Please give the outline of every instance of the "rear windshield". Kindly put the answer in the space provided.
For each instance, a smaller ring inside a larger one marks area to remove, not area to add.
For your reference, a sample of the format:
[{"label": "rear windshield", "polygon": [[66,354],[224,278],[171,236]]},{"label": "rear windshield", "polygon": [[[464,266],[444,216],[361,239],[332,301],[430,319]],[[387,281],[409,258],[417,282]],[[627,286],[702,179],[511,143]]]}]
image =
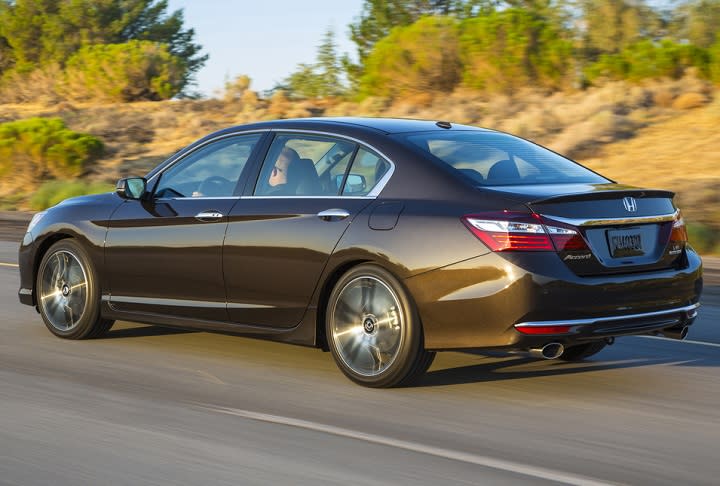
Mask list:
[{"label": "rear windshield", "polygon": [[480,185],[492,186],[499,185],[554,184],[565,183],[608,183],[608,180],[572,161],[539,146],[519,138],[501,133],[474,131],[456,132],[427,132],[404,135],[408,141],[458,170]]}]

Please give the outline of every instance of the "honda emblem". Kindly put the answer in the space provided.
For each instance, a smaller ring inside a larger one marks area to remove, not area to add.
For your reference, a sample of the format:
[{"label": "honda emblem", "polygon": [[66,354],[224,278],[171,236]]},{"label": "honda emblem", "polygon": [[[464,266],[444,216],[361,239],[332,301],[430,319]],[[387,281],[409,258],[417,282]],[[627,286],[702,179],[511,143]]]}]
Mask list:
[{"label": "honda emblem", "polygon": [[636,201],[634,197],[624,197],[623,200],[623,204],[625,209],[629,212],[636,212],[637,210],[637,205]]}]

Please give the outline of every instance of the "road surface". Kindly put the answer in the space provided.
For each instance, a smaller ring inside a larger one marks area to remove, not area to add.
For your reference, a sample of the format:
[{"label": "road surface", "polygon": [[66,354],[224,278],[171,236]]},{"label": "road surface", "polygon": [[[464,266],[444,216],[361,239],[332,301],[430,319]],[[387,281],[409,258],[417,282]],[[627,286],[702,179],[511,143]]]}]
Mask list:
[{"label": "road surface", "polygon": [[718,484],[720,465],[720,290],[713,284],[705,295],[700,317],[684,342],[645,337],[625,337],[587,362],[536,361],[520,356],[442,353],[418,387],[380,391],[362,388],[342,377],[327,352],[231,336],[118,323],[105,339],[78,342],[56,339],[45,328],[35,310],[17,302],[16,242],[0,243],[0,386],[0,484],[353,484]]}]

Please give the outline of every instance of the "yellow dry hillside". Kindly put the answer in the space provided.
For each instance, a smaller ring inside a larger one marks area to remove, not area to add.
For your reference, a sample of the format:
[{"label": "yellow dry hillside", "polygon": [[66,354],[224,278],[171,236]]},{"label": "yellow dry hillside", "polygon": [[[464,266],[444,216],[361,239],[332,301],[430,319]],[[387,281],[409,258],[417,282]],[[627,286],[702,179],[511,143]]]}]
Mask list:
[{"label": "yellow dry hillside", "polygon": [[[81,178],[85,185],[114,183],[120,176],[141,175],[183,146],[212,131],[229,126],[271,119],[316,116],[379,116],[444,120],[502,130],[522,136],[569,156],[619,182],[675,191],[686,218],[692,223],[691,236],[704,252],[720,252],[720,99],[716,86],[691,76],[682,79],[654,81],[641,85],[614,82],[580,91],[547,93],[529,88],[510,96],[492,96],[476,91],[456,91],[447,96],[397,99],[369,98],[359,102],[339,99],[289,100],[280,90],[267,99],[246,88],[241,97],[221,99],[165,101],[116,104],[63,103],[48,106],[34,105],[0,105],[0,122],[35,117],[60,117],[70,129],[98,137],[105,146],[105,155],[89,166]],[[22,194],[11,194],[0,200],[2,209],[31,209],[29,194],[26,189]],[[55,186],[38,188],[50,193]]]},{"label": "yellow dry hillside", "polygon": [[720,192],[720,99],[704,107],[688,111],[666,121],[657,123],[637,131],[633,138],[612,143],[604,146],[598,157],[582,159],[583,163],[609,177],[628,184],[671,189],[681,191],[696,185],[697,181],[710,184],[714,181],[716,191]]}]

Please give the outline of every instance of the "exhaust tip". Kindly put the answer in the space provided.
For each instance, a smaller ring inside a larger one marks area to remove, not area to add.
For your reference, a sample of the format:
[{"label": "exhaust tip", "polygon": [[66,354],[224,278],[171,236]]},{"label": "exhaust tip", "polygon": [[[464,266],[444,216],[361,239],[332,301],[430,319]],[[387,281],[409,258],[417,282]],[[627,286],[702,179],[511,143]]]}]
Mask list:
[{"label": "exhaust tip", "polygon": [[672,339],[681,340],[685,339],[687,335],[689,330],[689,326],[679,326],[665,329],[659,332],[664,336]]},{"label": "exhaust tip", "polygon": [[530,353],[532,356],[545,359],[550,360],[558,358],[563,354],[564,350],[564,346],[560,343],[550,343],[540,348],[530,349]]}]

